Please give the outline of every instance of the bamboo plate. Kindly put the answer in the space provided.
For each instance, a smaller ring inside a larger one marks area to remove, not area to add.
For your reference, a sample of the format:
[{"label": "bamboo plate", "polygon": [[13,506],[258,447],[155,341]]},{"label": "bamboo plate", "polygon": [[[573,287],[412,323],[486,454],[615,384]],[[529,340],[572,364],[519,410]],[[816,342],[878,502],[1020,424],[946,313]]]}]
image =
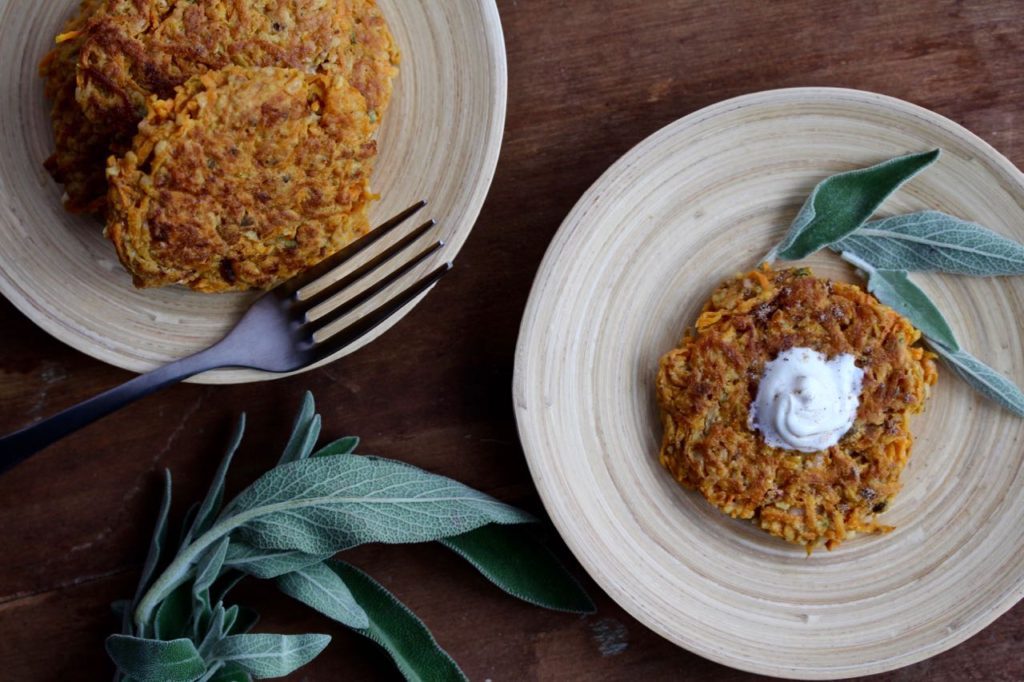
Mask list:
[{"label": "bamboo plate", "polygon": [[[682,647],[729,666],[775,676],[822,679],[871,674],[904,666],[948,649],[979,631],[1024,596],[1024,422],[979,397],[944,368],[927,411],[912,421],[917,440],[902,491],[882,519],[898,528],[887,536],[859,536],[832,552],[818,550],[808,559],[803,550],[720,513],[695,493],[681,489],[656,462],[661,432],[653,385],[659,356],[674,346],[714,287],[726,278],[752,267],[778,240],[815,183],[832,173],[935,147],[945,150],[940,160],[885,203],[884,213],[938,208],[1024,241],[1024,178],[1014,166],[979,138],[943,117],[902,101],[859,91],[814,88],[771,91],[729,100],[687,116],[646,139],[610,168],[580,200],[561,227],[542,264],[523,321],[516,357],[514,400],[519,429],[531,470],[548,511],[575,555],[598,583],[639,621]],[[964,347],[1024,385],[1024,278],[980,279],[942,275],[914,277],[947,314]],[[809,259],[818,274],[854,281],[851,270],[830,256]]]},{"label": "bamboo plate", "polygon": [[[98,219],[66,215],[60,204],[61,190],[41,167],[53,146],[42,82],[36,67],[77,0],[0,0],[0,90],[3,100],[0,111],[0,291],[29,318],[55,337],[98,359],[133,371],[145,371],[203,348],[221,337],[240,315],[252,296],[244,294],[202,295],[178,287],[138,292],[118,263],[112,247],[103,237]],[[380,133],[378,165],[372,183],[382,197],[370,213],[375,225],[423,197],[432,203],[422,214],[439,219],[434,238],[445,238],[446,246],[440,257],[452,260],[467,237],[481,207],[495,170],[503,131],[506,97],[506,63],[500,21],[494,0],[448,0],[439,3],[414,0],[378,0],[402,53],[401,71]],[[206,373],[193,379],[203,383],[238,383],[282,376],[252,370],[230,369]],[[332,359],[351,352],[380,335],[410,309],[414,302],[368,337]]]}]

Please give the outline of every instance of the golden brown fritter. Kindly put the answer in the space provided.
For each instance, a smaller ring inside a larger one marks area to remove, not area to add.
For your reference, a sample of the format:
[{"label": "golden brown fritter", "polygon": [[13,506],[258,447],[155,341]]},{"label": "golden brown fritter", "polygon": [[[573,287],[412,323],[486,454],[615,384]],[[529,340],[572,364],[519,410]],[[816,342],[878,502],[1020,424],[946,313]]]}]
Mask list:
[{"label": "golden brown fritter", "polygon": [[118,140],[104,127],[95,124],[84,115],[76,100],[76,73],[80,50],[83,40],[82,31],[103,0],[82,0],[78,12],[65,24],[54,48],[45,56],[40,65],[40,74],[45,80],[45,94],[52,104],[51,120],[55,141],[55,152],[46,160],[44,165],[56,181],[64,185],[66,195],[65,206],[69,211],[82,212],[99,210],[106,194],[105,163],[112,147],[116,149],[130,142],[130,137]]},{"label": "golden brown fritter", "polygon": [[309,72],[337,69],[364,94],[377,121],[386,105],[397,58],[389,31],[373,0],[108,0],[88,25],[79,63],[77,98],[89,118],[109,128],[132,128],[144,116],[147,98],[152,94],[164,99],[174,96],[174,88],[193,76],[230,66],[270,66],[289,67]]},{"label": "golden brown fritter", "polygon": [[[708,501],[735,518],[751,519],[764,530],[810,549],[823,540],[830,549],[857,532],[885,532],[892,529],[875,521],[900,488],[899,476],[910,455],[912,439],[908,424],[910,415],[921,411],[937,376],[933,355],[916,344],[921,334],[908,321],[857,286],[816,278],[806,268],[772,271],[766,267],[723,283],[714,293],[696,322],[696,330],[662,358],[656,384],[665,431],[659,460],[682,485],[698,490]],[[829,357],[849,353],[864,373],[860,403],[853,427],[833,447],[809,454],[769,447],[748,425],[748,415],[765,364],[792,347],[809,347]]]},{"label": "golden brown fritter", "polygon": [[368,182],[377,149],[364,97],[339,75],[311,74],[293,69],[230,67],[189,79],[172,100],[153,99],[130,153],[110,160],[107,233],[139,288],[179,283],[203,292],[269,287],[322,260],[368,230],[366,206],[373,199]]}]

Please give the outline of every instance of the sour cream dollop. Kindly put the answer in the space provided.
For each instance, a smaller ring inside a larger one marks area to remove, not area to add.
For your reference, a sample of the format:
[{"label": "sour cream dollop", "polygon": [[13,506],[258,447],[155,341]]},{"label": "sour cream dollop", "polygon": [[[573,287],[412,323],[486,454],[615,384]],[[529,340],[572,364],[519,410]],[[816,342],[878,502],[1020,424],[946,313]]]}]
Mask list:
[{"label": "sour cream dollop", "polygon": [[810,348],[794,347],[781,353],[765,365],[755,401],[751,405],[748,420],[749,429],[761,431],[768,446],[810,453],[823,450],[837,443],[853,424],[856,417],[864,372],[856,366],[852,354],[841,354],[829,360],[822,354]]}]

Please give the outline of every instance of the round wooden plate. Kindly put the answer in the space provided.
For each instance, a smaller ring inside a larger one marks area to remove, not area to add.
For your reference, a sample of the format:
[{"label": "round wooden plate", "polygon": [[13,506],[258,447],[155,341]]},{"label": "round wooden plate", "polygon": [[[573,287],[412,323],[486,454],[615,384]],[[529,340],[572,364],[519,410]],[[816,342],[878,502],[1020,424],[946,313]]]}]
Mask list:
[{"label": "round wooden plate", "polygon": [[[0,0],[0,63],[3,100],[0,106],[0,291],[27,316],[58,339],[101,360],[133,371],[145,371],[210,345],[231,327],[252,298],[247,294],[202,295],[179,287],[140,291],[133,288],[96,218],[71,216],[61,209],[61,191],[41,166],[53,147],[43,86],[36,67],[78,0]],[[504,42],[494,0],[448,0],[439,3],[416,0],[378,0],[402,53],[401,71],[379,137],[379,157],[372,187],[383,196],[370,213],[375,225],[424,197],[431,203],[418,217],[438,219],[434,238],[445,238],[446,246],[438,259],[453,259],[473,227],[493,176],[503,132],[507,86]],[[206,373],[193,379],[205,383],[238,383],[282,376],[250,370],[230,369]],[[383,333],[415,304],[411,304],[370,335],[333,358],[351,352]],[[416,271],[423,275],[431,265],[425,265]]]},{"label": "round wooden plate", "polygon": [[[679,487],[657,462],[661,431],[653,384],[659,357],[677,343],[716,284],[751,267],[779,240],[812,186],[828,175],[909,152],[941,147],[941,159],[883,204],[884,214],[936,208],[1024,241],[1024,178],[1013,165],[975,135],[939,115],[896,99],[857,91],[815,88],[763,92],[723,102],[685,117],[646,139],[610,168],[579,201],[562,226],[544,259],[526,310],[516,356],[514,403],[522,442],[544,503],[569,546],[597,583],[638,620],[680,646],[729,666],[775,676],[822,679],[872,674],[920,661],[969,638],[1021,599],[1024,585],[1024,421],[984,400],[945,368],[925,413],[911,421],[917,439],[901,493],[881,519],[897,528],[891,535],[857,537],[831,552],[820,549],[812,555],[719,512],[699,495]],[[1024,277],[987,279],[939,275],[914,277],[945,312],[965,348],[1024,386]],[[856,281],[851,270],[830,255],[809,259],[817,274]]]}]

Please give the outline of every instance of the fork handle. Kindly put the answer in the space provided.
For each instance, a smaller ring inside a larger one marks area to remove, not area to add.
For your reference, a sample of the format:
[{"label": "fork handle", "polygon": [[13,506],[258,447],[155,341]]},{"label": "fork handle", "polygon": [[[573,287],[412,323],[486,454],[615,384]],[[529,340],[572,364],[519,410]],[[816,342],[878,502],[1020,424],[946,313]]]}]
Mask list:
[{"label": "fork handle", "polygon": [[143,374],[43,420],[0,438],[0,475],[37,452],[66,436],[117,410],[162,388],[207,370],[226,365],[216,345],[198,353],[160,367],[150,372]]}]

